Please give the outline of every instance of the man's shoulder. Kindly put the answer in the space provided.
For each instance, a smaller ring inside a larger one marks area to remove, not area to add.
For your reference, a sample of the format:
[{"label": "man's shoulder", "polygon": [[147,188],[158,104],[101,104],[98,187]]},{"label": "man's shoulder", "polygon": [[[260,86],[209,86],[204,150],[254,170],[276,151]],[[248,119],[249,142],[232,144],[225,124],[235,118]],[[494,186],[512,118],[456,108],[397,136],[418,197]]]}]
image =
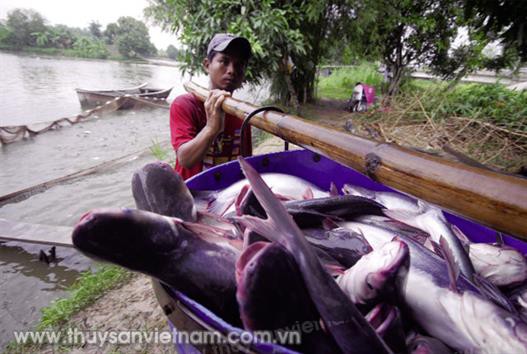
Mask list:
[{"label": "man's shoulder", "polygon": [[174,106],[198,106],[202,103],[191,93],[187,93],[178,96],[174,99],[171,105]]}]

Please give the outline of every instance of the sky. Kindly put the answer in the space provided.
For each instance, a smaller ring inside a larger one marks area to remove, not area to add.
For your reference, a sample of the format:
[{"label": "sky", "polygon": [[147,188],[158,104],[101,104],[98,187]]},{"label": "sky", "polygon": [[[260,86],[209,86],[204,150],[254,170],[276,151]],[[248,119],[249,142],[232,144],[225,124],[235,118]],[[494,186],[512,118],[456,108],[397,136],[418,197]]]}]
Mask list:
[{"label": "sky", "polygon": [[72,27],[87,28],[90,22],[95,21],[101,24],[103,31],[108,23],[115,22],[120,16],[131,16],[146,23],[149,30],[152,43],[159,49],[166,49],[169,44],[174,44],[177,48],[179,43],[175,35],[166,32],[162,32],[160,28],[146,21],[143,14],[143,9],[148,6],[148,0],[0,0],[0,19],[6,19],[8,12],[16,8],[30,8],[35,10],[41,14],[51,25],[62,24]]}]

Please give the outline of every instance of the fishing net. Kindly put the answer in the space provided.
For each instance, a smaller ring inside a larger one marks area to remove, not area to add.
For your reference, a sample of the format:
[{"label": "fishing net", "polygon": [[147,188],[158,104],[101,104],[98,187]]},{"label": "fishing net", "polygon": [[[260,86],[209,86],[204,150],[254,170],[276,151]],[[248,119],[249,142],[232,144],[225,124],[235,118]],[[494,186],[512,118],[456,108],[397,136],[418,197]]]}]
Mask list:
[{"label": "fishing net", "polygon": [[72,117],[61,118],[51,122],[39,123],[29,125],[11,126],[4,126],[0,127],[0,144],[8,144],[16,141],[20,139],[28,138],[52,130],[59,129],[65,126],[76,124],[84,120],[97,114],[112,112],[117,110],[122,106],[125,101],[125,97],[117,97],[110,100],[101,105]]},{"label": "fishing net", "polygon": [[142,108],[147,107],[168,109],[169,106],[165,98],[149,97],[150,98],[136,97],[129,95],[124,95],[109,100],[103,104],[72,117],[61,118],[50,122],[40,123],[28,125],[12,126],[4,126],[0,127],[0,144],[8,144],[24,138],[29,138],[48,131],[59,129],[65,126],[73,125],[85,120],[90,117],[96,117],[96,114],[109,113],[124,108]]}]

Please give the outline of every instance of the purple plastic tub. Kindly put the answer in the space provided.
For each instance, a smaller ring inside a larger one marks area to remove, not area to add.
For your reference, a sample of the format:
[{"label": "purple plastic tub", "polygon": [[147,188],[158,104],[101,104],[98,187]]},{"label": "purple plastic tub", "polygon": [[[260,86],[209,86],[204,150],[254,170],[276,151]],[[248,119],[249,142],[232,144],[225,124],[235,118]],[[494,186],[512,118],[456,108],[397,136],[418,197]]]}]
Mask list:
[{"label": "purple plastic tub", "polygon": [[[332,181],[340,191],[343,184],[348,183],[379,191],[396,191],[372,180],[356,171],[312,152],[305,150],[296,150],[251,157],[247,159],[260,173],[272,172],[285,173],[297,176],[309,181],[324,190],[328,190]],[[171,323],[170,325],[181,330],[190,331],[195,329],[202,330],[216,330],[225,334],[231,331],[242,331],[233,327],[219,318],[202,306],[178,291],[162,286],[165,293],[172,301],[171,306],[164,304],[160,301]],[[237,161],[233,161],[210,169],[195,176],[187,181],[188,188],[195,190],[216,190],[225,188],[244,177]],[[497,233],[493,230],[461,217],[445,212],[447,220],[457,226],[474,242],[495,242]],[[220,353],[241,352],[270,353],[290,353],[294,352],[282,347],[271,344],[259,344],[250,346],[228,347],[199,347],[200,352]],[[527,244],[507,235],[503,235],[504,242],[525,254],[527,250]],[[193,353],[197,352],[195,347],[176,345],[179,353]]]}]

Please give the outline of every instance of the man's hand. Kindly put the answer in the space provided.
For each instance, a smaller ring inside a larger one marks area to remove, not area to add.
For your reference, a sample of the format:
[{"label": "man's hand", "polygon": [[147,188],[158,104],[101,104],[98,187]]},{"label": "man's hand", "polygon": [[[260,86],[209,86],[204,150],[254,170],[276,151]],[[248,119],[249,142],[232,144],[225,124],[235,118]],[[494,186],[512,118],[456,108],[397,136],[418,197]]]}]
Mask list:
[{"label": "man's hand", "polygon": [[211,135],[215,137],[224,130],[224,120],[225,114],[221,107],[223,102],[225,98],[231,95],[229,92],[222,90],[215,89],[210,91],[208,96],[204,104],[206,115],[207,121],[206,125],[204,129],[208,130]]}]

